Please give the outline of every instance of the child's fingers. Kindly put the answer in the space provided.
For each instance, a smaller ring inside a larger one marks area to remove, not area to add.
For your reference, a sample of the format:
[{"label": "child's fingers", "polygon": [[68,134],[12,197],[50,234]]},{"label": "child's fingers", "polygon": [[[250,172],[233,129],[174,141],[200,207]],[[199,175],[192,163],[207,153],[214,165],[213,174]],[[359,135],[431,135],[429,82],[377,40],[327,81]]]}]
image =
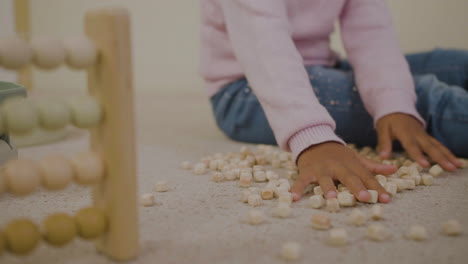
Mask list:
[{"label": "child's fingers", "polygon": [[461,167],[462,165],[462,163],[455,157],[449,149],[444,146],[444,145],[434,138],[430,137],[430,140],[433,145],[448,159],[451,163],[457,167]]},{"label": "child's fingers", "polygon": [[345,185],[350,191],[359,201],[364,202],[368,201],[371,197],[369,193],[368,194],[367,189],[359,176],[352,172],[351,170],[347,169],[346,172],[337,176],[341,183]]},{"label": "child's fingers", "polygon": [[417,141],[412,138],[407,137],[409,136],[405,136],[401,138],[399,138],[399,139],[403,146],[406,151],[414,161],[418,162],[421,166],[425,167],[429,167],[430,164],[426,158],[423,154],[421,149]]},{"label": "child's fingers", "polygon": [[310,175],[304,174],[300,174],[298,178],[295,181],[290,191],[291,191],[292,195],[293,201],[297,201],[301,199],[303,193],[305,188],[312,182],[313,177],[310,177]]},{"label": "child's fingers", "polygon": [[448,157],[439,149],[437,145],[433,144],[432,142],[427,139],[426,139],[419,143],[420,144],[423,150],[431,159],[437,163],[444,169],[448,171],[454,171],[456,170],[456,166],[450,162]]},{"label": "child's fingers", "polygon": [[370,171],[375,174],[379,174],[388,175],[395,173],[397,171],[397,167],[393,165],[382,164],[382,163],[368,159],[367,158],[360,155],[356,155],[364,167]]},{"label": "child's fingers", "polygon": [[320,174],[318,175],[318,179],[319,185],[320,185],[326,199],[336,198],[337,196],[337,191],[333,180],[331,175],[324,174]]},{"label": "child's fingers", "polygon": [[379,151],[379,156],[383,159],[389,158],[391,156],[392,150],[392,140],[389,128],[385,127],[380,129],[379,129],[377,134],[378,136],[378,144],[377,148]]},{"label": "child's fingers", "polygon": [[357,164],[358,165],[353,165],[352,170],[353,170],[355,174],[359,175],[359,176],[368,190],[374,190],[378,192],[380,202],[387,203],[391,201],[390,196],[388,192],[384,189],[371,173],[365,168],[364,167]]}]

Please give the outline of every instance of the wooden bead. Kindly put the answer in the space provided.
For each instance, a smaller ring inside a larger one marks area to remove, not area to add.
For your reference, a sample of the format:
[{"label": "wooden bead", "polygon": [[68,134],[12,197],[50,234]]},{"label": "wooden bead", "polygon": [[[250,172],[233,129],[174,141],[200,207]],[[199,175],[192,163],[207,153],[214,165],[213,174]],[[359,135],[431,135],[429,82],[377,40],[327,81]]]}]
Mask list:
[{"label": "wooden bead", "polygon": [[58,101],[50,100],[38,102],[37,106],[40,122],[41,127],[45,129],[51,130],[55,130],[62,129],[70,123],[71,115],[70,110],[65,103]]},{"label": "wooden bead", "polygon": [[37,67],[48,70],[53,69],[59,66],[64,63],[65,59],[65,48],[60,40],[49,37],[36,37],[31,41],[31,45],[33,56],[33,62]]},{"label": "wooden bead", "polygon": [[80,237],[87,239],[91,239],[96,238],[103,234],[107,228],[107,220],[104,214],[100,209],[91,207],[93,208],[83,208],[77,213],[75,217]]},{"label": "wooden bead", "polygon": [[79,154],[72,158],[71,162],[74,173],[75,179],[77,183],[85,185],[94,184],[100,181],[104,177],[105,169],[104,163],[100,156],[96,153],[92,152],[84,152]]},{"label": "wooden bead", "polygon": [[89,67],[93,65],[96,61],[98,53],[95,44],[91,40],[84,36],[78,36],[74,37],[71,37],[64,40],[64,44],[66,56],[66,62],[68,66],[74,69],[84,69]]},{"label": "wooden bead", "polygon": [[5,249],[6,245],[6,241],[5,236],[1,230],[0,231],[0,256],[2,255]]},{"label": "wooden bead", "polygon": [[79,97],[73,99],[68,102],[68,105],[71,111],[71,120],[74,126],[85,129],[86,128],[90,128],[99,125],[103,117],[102,109],[100,105],[96,99],[91,97]]},{"label": "wooden bead", "polygon": [[39,125],[39,119],[37,109],[30,101],[25,98],[19,97],[9,99],[3,104],[2,108],[2,112],[6,127],[11,134],[26,134],[31,131]]},{"label": "wooden bead", "polygon": [[15,36],[0,40],[0,63],[4,68],[12,70],[17,70],[22,68],[31,62],[32,55],[32,51],[28,44],[23,40]]},{"label": "wooden bead", "polygon": [[46,242],[54,246],[60,246],[64,245],[69,242],[72,241],[77,234],[77,226],[73,217],[68,215],[64,213],[57,213],[48,216],[45,220],[43,224],[44,228],[44,237]]},{"label": "wooden bead", "polygon": [[40,233],[38,228],[31,220],[27,219],[20,219],[12,221],[8,224],[5,230],[5,236],[7,244],[7,249],[12,253],[20,255],[24,255],[35,249],[39,242],[40,238]]},{"label": "wooden bead", "polygon": [[73,170],[71,164],[68,159],[61,155],[50,155],[39,162],[39,168],[41,172],[41,178],[43,186],[50,190],[57,190],[65,188],[69,184],[73,177]]},{"label": "wooden bead", "polygon": [[40,171],[38,167],[34,161],[25,159],[20,160],[10,160],[5,166],[4,174],[8,188],[12,193],[19,195],[26,195],[34,191],[38,187],[40,180]]}]

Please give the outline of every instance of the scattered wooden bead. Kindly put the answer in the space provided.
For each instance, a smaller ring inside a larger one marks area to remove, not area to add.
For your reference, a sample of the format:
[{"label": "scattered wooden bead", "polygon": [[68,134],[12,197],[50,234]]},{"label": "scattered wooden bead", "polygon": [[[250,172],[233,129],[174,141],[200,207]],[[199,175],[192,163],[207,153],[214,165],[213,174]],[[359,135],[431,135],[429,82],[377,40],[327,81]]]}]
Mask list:
[{"label": "scattered wooden bead", "polygon": [[440,166],[440,165],[437,164],[433,166],[429,169],[429,174],[433,176],[433,177],[437,177],[441,175],[444,171]]},{"label": "scattered wooden bead", "polygon": [[314,195],[322,195],[324,194],[320,186],[315,186],[317,187],[314,187],[313,191]]},{"label": "scattered wooden bead", "polygon": [[253,225],[257,225],[262,223],[266,220],[266,216],[265,215],[262,211],[258,210],[257,210],[251,209],[253,210],[249,210],[248,215],[248,220],[249,224]]},{"label": "scattered wooden bead", "polygon": [[167,192],[169,189],[168,182],[166,181],[158,181],[157,183],[156,181],[155,187],[156,188],[154,188],[156,192]]},{"label": "scattered wooden bead", "polygon": [[325,200],[322,195],[312,195],[309,199],[309,203],[308,203],[310,207],[315,209],[319,209],[325,205]]},{"label": "scattered wooden bead", "polygon": [[291,209],[289,205],[290,204],[284,203],[279,203],[273,210],[273,216],[279,218],[286,218],[290,216],[291,214]]},{"label": "scattered wooden bead", "polygon": [[280,257],[285,260],[292,261],[294,261],[300,259],[302,254],[302,247],[299,243],[295,242],[287,242],[283,244],[280,254]]},{"label": "scattered wooden bead", "polygon": [[271,163],[272,167],[277,168],[281,168],[281,161],[279,159],[275,159],[271,161]]},{"label": "scattered wooden bead", "polygon": [[237,179],[237,174],[235,170],[229,170],[225,172],[224,171],[223,177],[224,175],[224,179],[226,179],[228,181],[233,181]]},{"label": "scattered wooden bead", "polygon": [[424,173],[421,177],[422,177],[422,181],[423,185],[429,186],[433,185],[433,179],[434,179],[432,175]]},{"label": "scattered wooden bead", "polygon": [[212,181],[217,182],[222,182],[224,179],[224,177],[222,173],[217,171],[216,171],[212,173]]},{"label": "scattered wooden bead", "polygon": [[274,187],[274,193],[275,197],[279,197],[284,194],[287,193],[289,193],[289,188],[287,186],[281,185],[277,187]]},{"label": "scattered wooden bead", "polygon": [[252,177],[252,174],[247,172],[243,172],[240,174],[239,185],[240,187],[244,187],[245,188],[250,186]]},{"label": "scattered wooden bead", "polygon": [[353,206],[356,205],[356,200],[354,195],[347,192],[339,192],[337,196],[338,201],[340,205],[340,206],[347,207]]},{"label": "scattered wooden bead", "polygon": [[257,171],[265,171],[265,167],[262,165],[254,165],[252,168],[254,172]]},{"label": "scattered wooden bead", "polygon": [[155,198],[153,194],[149,193],[145,193],[141,195],[140,200],[140,204],[146,207],[153,206],[155,203]]},{"label": "scattered wooden bead", "polygon": [[32,60],[35,65],[40,68],[48,70],[56,68],[65,62],[65,49],[61,41],[57,39],[48,37],[35,37],[31,42],[32,54]]},{"label": "scattered wooden bead", "polygon": [[286,173],[288,179],[292,180],[296,180],[298,176],[298,175],[297,171],[293,170],[288,170]]},{"label": "scattered wooden bead", "polygon": [[32,192],[39,186],[40,178],[40,171],[37,165],[34,161],[25,159],[19,160],[11,160],[6,163],[5,168],[3,174],[5,178],[7,185],[8,190],[17,195],[26,195]]},{"label": "scattered wooden bead", "polygon": [[74,174],[70,161],[61,155],[50,155],[45,158],[39,162],[39,168],[41,172],[41,179],[42,185],[46,188],[50,190],[59,190],[64,188],[70,183],[73,178]]},{"label": "scattered wooden bead", "polygon": [[329,244],[335,246],[343,246],[347,244],[349,239],[348,240],[348,235],[346,230],[343,228],[334,228],[329,231],[329,235],[328,240]]},{"label": "scattered wooden bead", "polygon": [[331,228],[331,221],[329,217],[329,216],[322,214],[316,214],[312,216],[311,221],[311,227],[318,230],[327,230]]},{"label": "scattered wooden bead", "polygon": [[367,190],[371,196],[371,198],[365,203],[377,203],[378,201],[378,192],[374,190]]},{"label": "scattered wooden bead", "polygon": [[462,225],[456,220],[448,220],[448,221],[442,224],[442,229],[444,234],[447,235],[452,236],[456,236],[461,235],[463,231],[462,229]]},{"label": "scattered wooden bead", "polygon": [[365,214],[361,210],[357,209],[353,209],[350,214],[349,214],[347,219],[349,224],[357,226],[361,226],[365,224],[367,222],[367,218]]},{"label": "scattered wooden bead", "polygon": [[254,178],[256,182],[263,182],[267,181],[266,174],[264,171],[258,170],[260,171],[254,171],[253,174],[253,178]]},{"label": "scattered wooden bead", "polygon": [[388,182],[383,185],[385,186],[383,186],[386,191],[393,196],[395,196],[397,192],[397,188],[398,188],[396,184],[392,182]]},{"label": "scattered wooden bead", "polygon": [[180,168],[186,170],[191,170],[193,166],[192,165],[189,161],[184,161],[180,164]]},{"label": "scattered wooden bead", "polygon": [[67,214],[63,213],[57,213],[48,216],[43,222],[44,232],[44,237],[45,241],[51,245],[56,246],[62,246],[71,241],[72,241],[77,234],[77,226],[73,217]]},{"label": "scattered wooden bead", "polygon": [[3,67],[10,70],[16,70],[20,69],[24,67],[30,63],[32,58],[32,51],[29,45],[23,40],[15,36],[14,36],[0,40],[0,62]]},{"label": "scattered wooden bead", "polygon": [[90,208],[84,208],[78,211],[75,217],[78,229],[79,236],[85,239],[93,239],[98,237],[102,235],[106,231],[107,227],[107,220],[105,214],[101,210],[97,208],[92,207]]},{"label": "scattered wooden bead", "polygon": [[387,177],[383,175],[379,175],[381,174],[377,175],[376,174],[375,178],[380,184],[382,187],[387,181]]},{"label": "scattered wooden bead", "polygon": [[257,155],[255,156],[256,164],[260,165],[264,165],[266,164],[266,160],[264,156],[262,155]]},{"label": "scattered wooden bead", "polygon": [[284,192],[286,193],[281,193],[278,197],[278,202],[281,203],[285,203],[289,205],[291,205],[292,201],[292,194],[288,192]]},{"label": "scattered wooden bead", "polygon": [[340,205],[337,198],[333,198],[331,199],[327,199],[326,202],[326,207],[327,211],[332,212],[338,212],[340,209]]},{"label": "scattered wooden bead", "polygon": [[251,193],[248,189],[246,189],[242,191],[241,194],[241,198],[240,200],[244,203],[248,203],[248,198]]},{"label": "scattered wooden bead", "polygon": [[310,185],[307,185],[303,192],[303,195],[310,193],[313,193],[313,188],[317,185],[312,184],[308,184]]},{"label": "scattered wooden bead", "polygon": [[104,162],[100,156],[100,155],[94,152],[83,152],[74,156],[71,160],[72,167],[74,172],[75,180],[78,184],[88,185],[95,184],[99,182],[104,178],[105,172],[105,166]]},{"label": "scattered wooden bead", "polygon": [[462,165],[461,164],[461,168],[468,168],[468,159],[459,158],[459,162],[460,161]]},{"label": "scattered wooden bead", "polygon": [[70,122],[71,118],[70,111],[66,104],[60,101],[50,100],[44,100],[37,102],[37,105],[36,105],[39,116],[39,122],[42,128],[49,130],[57,130],[62,129],[67,126]]},{"label": "scattered wooden bead", "polygon": [[83,69],[87,68],[91,66],[96,62],[98,54],[97,48],[91,40],[84,36],[73,36],[75,37],[70,37],[64,40],[64,45],[66,56],[66,62],[69,67],[73,69]]},{"label": "scattered wooden bead", "polygon": [[5,234],[5,238],[7,243],[7,250],[14,254],[20,255],[24,255],[30,252],[36,248],[40,240],[41,235],[39,229],[31,220],[27,219],[18,219],[10,222],[4,230]]},{"label": "scattered wooden bead", "polygon": [[383,218],[383,216],[384,210],[382,206],[378,204],[374,204],[370,209],[370,213],[371,219],[375,220],[379,220]]},{"label": "scattered wooden bead", "polygon": [[68,106],[71,112],[71,121],[73,125],[79,128],[85,129],[94,127],[100,124],[103,119],[103,111],[99,102],[95,98],[88,96],[84,96],[82,97],[77,97],[73,98],[68,101]]},{"label": "scattered wooden bead", "polygon": [[395,178],[393,178],[389,181],[391,182],[395,184],[396,184],[397,188],[397,192],[401,192],[401,191],[405,190],[406,186],[406,185],[403,179]]},{"label": "scattered wooden bead", "polygon": [[14,97],[9,99],[3,104],[1,108],[4,121],[8,130],[11,134],[15,134],[22,135],[27,134],[31,132],[38,126],[39,122],[39,118],[36,106],[32,103],[27,98],[19,97]]},{"label": "scattered wooden bead", "polygon": [[261,195],[262,199],[266,200],[270,200],[274,198],[274,189],[272,188],[265,188],[261,191]]},{"label": "scattered wooden bead", "polygon": [[413,240],[420,241],[426,240],[428,236],[426,229],[423,226],[419,225],[412,225],[409,229],[406,234],[406,238]]},{"label": "scattered wooden bead", "polygon": [[258,194],[250,194],[248,197],[248,204],[254,207],[261,206],[263,204],[262,199],[262,197]]},{"label": "scattered wooden bead", "polygon": [[217,170],[218,166],[218,160],[211,160],[209,163],[208,168],[211,170]]},{"label": "scattered wooden bead", "polygon": [[193,168],[193,173],[197,175],[202,175],[206,173],[207,165],[204,163],[197,163]]},{"label": "scattered wooden bead", "polygon": [[376,241],[383,241],[389,238],[390,236],[390,234],[384,226],[380,224],[372,224],[368,226],[367,230],[367,234],[366,234],[369,239]]},{"label": "scattered wooden bead", "polygon": [[405,185],[405,189],[410,190],[414,190],[416,186],[415,181],[412,179],[405,179],[404,181]]},{"label": "scattered wooden bead", "polygon": [[278,180],[279,179],[279,175],[276,172],[272,171],[266,171],[266,177],[268,181]]}]

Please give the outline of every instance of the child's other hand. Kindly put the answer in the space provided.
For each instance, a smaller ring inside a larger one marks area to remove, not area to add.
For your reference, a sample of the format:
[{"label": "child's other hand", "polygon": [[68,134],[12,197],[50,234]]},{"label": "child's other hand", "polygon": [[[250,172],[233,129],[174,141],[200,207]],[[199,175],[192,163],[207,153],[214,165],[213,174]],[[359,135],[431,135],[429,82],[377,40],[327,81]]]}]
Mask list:
[{"label": "child's other hand", "polygon": [[386,203],[390,201],[390,196],[374,177],[373,173],[376,174],[390,174],[396,172],[397,168],[391,165],[386,165],[375,162],[359,155],[347,147],[335,142],[326,142],[321,144],[315,145],[304,151],[299,157],[298,161],[299,175],[291,190],[293,196],[293,200],[296,201],[300,199],[306,186],[312,183],[319,183],[326,199],[337,197],[337,192],[335,187],[334,180],[337,180],[344,184],[356,197],[360,201],[364,202],[370,200],[370,194],[366,190],[376,190],[379,194],[379,201]]},{"label": "child's other hand", "polygon": [[381,118],[377,122],[378,146],[380,153],[380,157],[384,159],[389,158],[392,152],[392,143],[395,139],[399,140],[404,148],[412,158],[414,160],[424,167],[429,167],[430,165],[424,154],[425,153],[434,161],[447,171],[453,171],[462,166],[461,162],[444,146],[434,138],[427,134],[421,123],[411,116],[406,114],[397,113],[387,115]]}]

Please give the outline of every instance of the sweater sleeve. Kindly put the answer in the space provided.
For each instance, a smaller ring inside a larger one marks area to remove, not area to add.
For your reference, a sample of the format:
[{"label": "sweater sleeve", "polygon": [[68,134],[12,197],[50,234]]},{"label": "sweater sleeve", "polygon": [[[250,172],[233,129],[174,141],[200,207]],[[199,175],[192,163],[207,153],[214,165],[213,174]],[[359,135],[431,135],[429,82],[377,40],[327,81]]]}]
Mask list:
[{"label": "sweater sleeve", "polygon": [[305,149],[312,145],[328,141],[344,142],[334,134],[335,122],[324,107],[320,104],[313,91],[302,58],[294,44],[290,32],[284,0],[221,0],[225,20],[228,33],[236,58],[241,65],[250,84],[261,104],[278,143],[281,148],[292,152],[295,158]]},{"label": "sweater sleeve", "polygon": [[415,106],[416,102],[416,96],[414,84],[408,64],[401,52],[394,29],[392,25],[391,16],[384,0],[348,0],[340,16],[340,20],[343,42],[350,62],[353,67],[358,90],[367,110],[372,116],[375,124],[381,117],[393,113],[403,113],[411,115],[425,125],[424,121],[418,113]]}]

